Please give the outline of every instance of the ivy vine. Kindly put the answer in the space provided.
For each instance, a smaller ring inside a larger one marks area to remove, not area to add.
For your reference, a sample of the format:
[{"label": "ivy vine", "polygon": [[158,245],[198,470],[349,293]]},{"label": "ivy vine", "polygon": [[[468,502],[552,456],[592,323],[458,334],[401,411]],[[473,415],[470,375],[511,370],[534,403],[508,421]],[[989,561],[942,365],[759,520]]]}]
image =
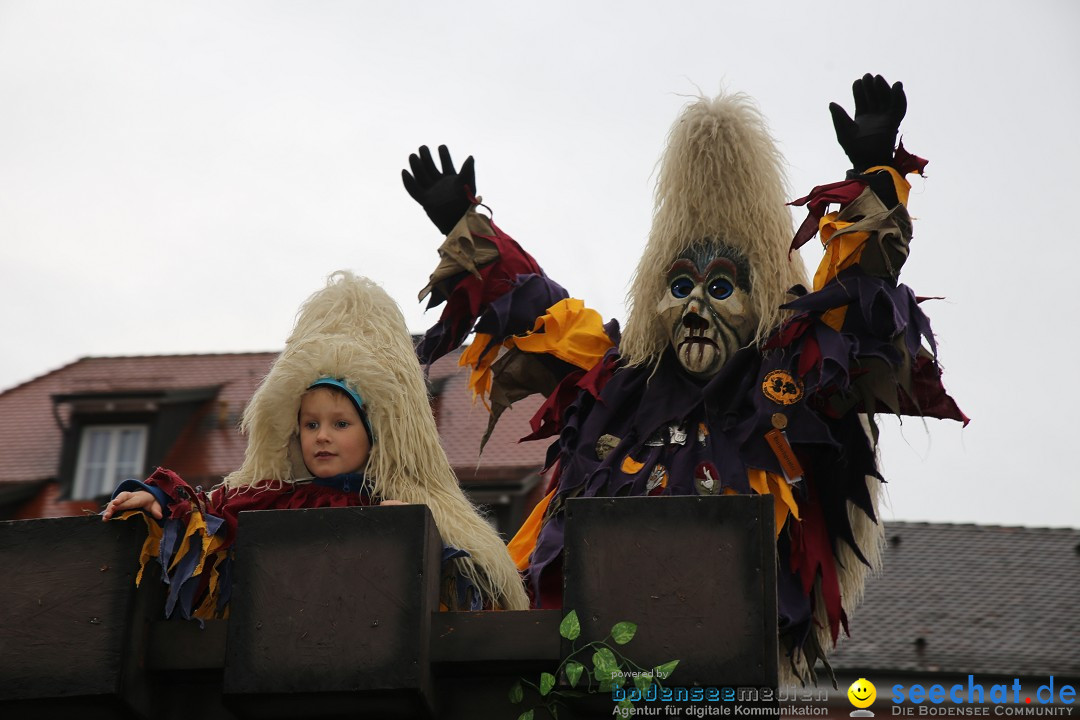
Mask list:
[{"label": "ivy vine", "polygon": [[[542,672],[537,684],[522,678],[512,684],[509,693],[509,700],[515,704],[523,703],[525,695],[524,686],[533,689],[539,696],[539,703],[521,713],[516,720],[534,720],[536,707],[542,707],[557,720],[559,707],[567,707],[566,699],[593,693],[606,693],[617,687],[621,689],[629,680],[642,694],[655,684],[658,690],[663,688],[662,680],[666,680],[680,661],[674,660],[648,669],[627,658],[612,644],[620,646],[630,643],[639,628],[634,622],[625,621],[616,623],[604,639],[588,642],[577,648],[576,642],[582,632],[577,612],[571,609],[561,621],[559,629],[560,635],[571,642],[571,651],[562,661],[554,673]],[[591,650],[591,670],[587,671],[586,665],[579,661],[585,659],[584,654]],[[570,689],[556,689],[559,677],[564,678]],[[619,708],[633,707],[629,698],[617,702]],[[584,677],[584,685],[579,687]]]}]

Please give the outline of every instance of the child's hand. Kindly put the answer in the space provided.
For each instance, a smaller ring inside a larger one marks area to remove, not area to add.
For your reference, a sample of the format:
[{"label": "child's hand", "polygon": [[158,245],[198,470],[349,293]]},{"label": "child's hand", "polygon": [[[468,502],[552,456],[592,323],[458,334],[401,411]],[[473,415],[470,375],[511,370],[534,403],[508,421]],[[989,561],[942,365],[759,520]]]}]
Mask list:
[{"label": "child's hand", "polygon": [[162,509],[160,504],[149,491],[140,490],[135,492],[124,491],[120,493],[107,504],[102,514],[103,521],[108,521],[115,513],[133,509],[138,509],[146,511],[153,517],[158,520],[162,519]]},{"label": "child's hand", "polygon": [[384,500],[379,503],[382,506],[394,506],[407,505],[408,503],[402,501],[396,500]]}]

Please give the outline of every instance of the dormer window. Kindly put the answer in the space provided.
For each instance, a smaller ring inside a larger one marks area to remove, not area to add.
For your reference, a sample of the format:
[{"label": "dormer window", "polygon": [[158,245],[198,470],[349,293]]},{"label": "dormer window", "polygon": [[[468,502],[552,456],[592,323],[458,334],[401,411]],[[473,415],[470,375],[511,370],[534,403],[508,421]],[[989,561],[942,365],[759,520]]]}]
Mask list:
[{"label": "dormer window", "polygon": [[126,424],[122,425],[89,425],[82,428],[81,438],[72,495],[72,499],[88,499],[110,494],[119,482],[128,478],[143,478],[147,441],[147,425]]},{"label": "dormer window", "polygon": [[205,413],[218,391],[217,386],[153,390],[134,390],[53,395],[54,412],[65,434],[58,474],[64,486],[65,499],[94,500],[110,496],[120,481],[130,478],[143,479],[153,467],[164,463],[185,431],[190,430],[200,411]]}]

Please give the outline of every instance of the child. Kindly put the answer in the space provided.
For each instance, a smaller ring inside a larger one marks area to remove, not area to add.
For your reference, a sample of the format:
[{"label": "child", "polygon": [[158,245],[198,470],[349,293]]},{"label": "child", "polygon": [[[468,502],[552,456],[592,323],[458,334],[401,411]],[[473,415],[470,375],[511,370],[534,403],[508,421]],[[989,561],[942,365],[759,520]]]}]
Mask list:
[{"label": "child", "polygon": [[[360,505],[372,504],[362,485],[362,475],[367,463],[373,440],[360,395],[340,380],[324,377],[315,381],[301,397],[298,419],[298,433],[303,461],[311,480],[310,490],[304,493],[304,507],[321,506],[306,504],[321,496],[326,496],[331,506],[340,504],[332,499],[351,479],[359,488]],[[163,519],[162,509],[169,504],[169,495],[154,483],[146,483],[136,480],[127,480],[121,483],[102,514],[104,520],[109,520],[118,512],[135,509],[147,511],[157,520]],[[290,491],[295,494],[306,483],[305,478],[293,481]],[[380,504],[386,505],[405,504],[394,500],[383,500]],[[346,505],[355,503],[339,498]],[[262,499],[270,502],[271,495]]]},{"label": "child", "polygon": [[341,271],[302,306],[293,333],[245,411],[241,429],[249,436],[243,465],[207,494],[192,488],[173,472],[160,468],[145,482],[123,482],[103,513],[103,519],[147,514],[162,523],[146,521],[152,532],[142,552],[141,564],[157,556],[169,577],[168,615],[178,606],[184,617],[217,617],[225,614],[228,597],[229,550],[235,539],[238,513],[244,510],[333,507],[381,504],[423,503],[429,507],[446,545],[464,550],[466,555],[444,564],[445,587],[469,588],[461,593],[444,591],[442,600],[450,609],[488,607],[524,610],[528,604],[519,575],[498,535],[465,498],[440,444],[423,377],[403,317],[393,300],[373,282]]}]

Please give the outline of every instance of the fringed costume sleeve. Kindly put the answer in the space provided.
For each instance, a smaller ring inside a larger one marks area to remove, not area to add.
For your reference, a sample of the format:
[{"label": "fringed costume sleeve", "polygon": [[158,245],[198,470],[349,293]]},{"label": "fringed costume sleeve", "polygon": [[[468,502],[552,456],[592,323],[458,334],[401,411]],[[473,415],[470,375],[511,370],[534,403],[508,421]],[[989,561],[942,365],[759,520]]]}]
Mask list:
[{"label": "fringed costume sleeve", "polygon": [[163,519],[159,522],[146,513],[136,510],[119,515],[116,519],[128,519],[139,515],[146,523],[149,532],[141,553],[137,584],[141,582],[147,563],[154,558],[159,563],[163,581],[168,587],[165,614],[170,618],[176,611],[184,619],[204,619],[226,617],[230,591],[231,552],[236,536],[239,512],[250,510],[339,507],[371,504],[367,494],[362,491],[362,476],[338,476],[332,481],[241,488],[227,491],[221,485],[207,493],[192,487],[178,475],[170,470],[159,468],[143,483],[127,481],[116,490],[146,489],[163,505]]},{"label": "fringed costume sleeve", "polygon": [[456,225],[439,249],[441,260],[419,298],[430,296],[429,308],[446,302],[438,322],[425,334],[416,348],[420,362],[428,365],[463,344],[470,332],[475,332],[472,343],[461,355],[460,364],[471,368],[469,387],[487,406],[491,415],[483,443],[488,439],[502,413],[516,401],[538,392],[548,399],[532,421],[531,440],[556,434],[561,427],[562,412],[578,393],[578,384],[617,342],[617,324],[604,325],[599,315],[547,277],[534,259],[474,206]]},{"label": "fringed costume sleeve", "polygon": [[[808,673],[848,624],[847,609],[859,600],[866,571],[876,563],[882,531],[876,513],[877,486],[884,481],[877,468],[875,412],[969,421],[942,387],[934,337],[918,296],[897,280],[912,238],[912,224],[905,205],[910,187],[903,174],[922,171],[926,162],[905,152],[901,144],[893,167],[876,166],[843,182],[817,188],[793,204],[809,206],[810,216],[792,244],[792,251],[819,231],[825,252],[810,292],[797,288],[798,297],[784,307],[795,314],[764,343],[752,431],[746,432],[741,454],[748,466],[784,479],[792,489],[801,515],[777,537],[781,566],[789,570],[778,577],[782,627],[786,624],[786,645],[804,654]],[[840,205],[838,212],[825,212],[831,203]]]},{"label": "fringed costume sleeve", "polygon": [[[897,280],[908,255],[913,227],[906,206],[910,186],[903,175],[922,171],[927,162],[907,152],[901,143],[892,166],[876,166],[844,182],[819,187],[792,204],[809,206],[809,215],[792,244],[793,251],[819,231],[825,254],[814,278],[814,289],[784,306],[797,314],[766,343],[765,350],[778,350],[797,359],[794,368],[824,413],[837,417],[852,409],[870,414],[886,411],[898,414],[968,421],[942,387],[934,337],[927,317],[919,306],[924,301]],[[831,203],[839,204],[839,211],[825,213]]]}]

